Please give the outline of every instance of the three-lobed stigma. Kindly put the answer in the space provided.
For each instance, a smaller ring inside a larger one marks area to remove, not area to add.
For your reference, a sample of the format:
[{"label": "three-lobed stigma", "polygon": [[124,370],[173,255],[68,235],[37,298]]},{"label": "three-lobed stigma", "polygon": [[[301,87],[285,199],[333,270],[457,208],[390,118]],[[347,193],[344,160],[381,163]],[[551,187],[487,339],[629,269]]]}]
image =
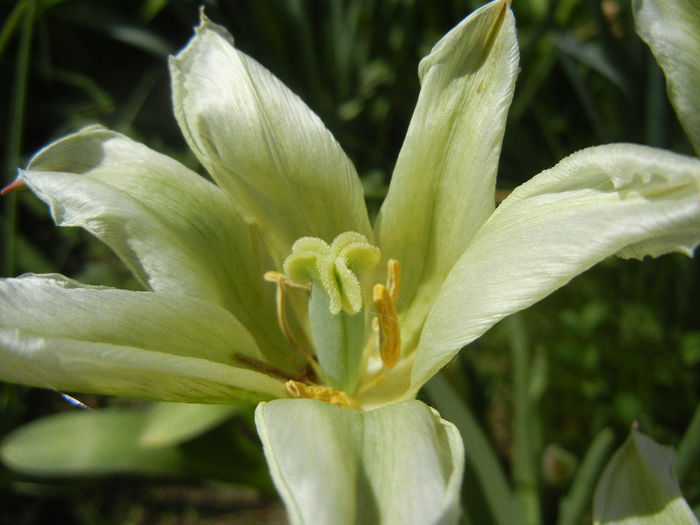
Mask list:
[{"label": "three-lobed stigma", "polygon": [[[265,280],[277,283],[276,308],[280,327],[293,348],[305,358],[315,372],[314,377],[300,380],[291,378],[284,384],[292,397],[311,398],[351,408],[359,408],[354,394],[370,360],[380,358],[385,371],[395,366],[401,355],[401,333],[395,304],[398,296],[402,268],[397,260],[388,260],[386,284],[377,284],[373,287],[371,301],[365,301],[362,290],[369,291],[363,285],[360,274],[373,268],[380,259],[380,250],[371,244],[364,235],[354,232],[346,232],[339,235],[329,244],[321,239],[313,237],[302,237],[295,242],[289,255],[283,263],[283,273],[273,271],[265,273]],[[293,336],[287,321],[285,298],[287,289],[303,290],[308,300],[308,323],[314,348],[310,350],[302,347]],[[372,305],[373,316],[362,315],[365,304]]]},{"label": "three-lobed stigma", "polygon": [[292,252],[285,260],[283,264],[284,273],[291,279],[298,282],[312,281],[313,285],[322,286],[329,298],[329,309],[332,314],[337,314],[342,310],[351,315],[358,313],[362,309],[363,303],[361,284],[357,276],[361,273],[374,267],[380,259],[380,252],[378,248],[370,244],[364,235],[354,232],[346,232],[337,236],[330,245],[321,239],[313,237],[303,237],[297,240],[292,247]]}]

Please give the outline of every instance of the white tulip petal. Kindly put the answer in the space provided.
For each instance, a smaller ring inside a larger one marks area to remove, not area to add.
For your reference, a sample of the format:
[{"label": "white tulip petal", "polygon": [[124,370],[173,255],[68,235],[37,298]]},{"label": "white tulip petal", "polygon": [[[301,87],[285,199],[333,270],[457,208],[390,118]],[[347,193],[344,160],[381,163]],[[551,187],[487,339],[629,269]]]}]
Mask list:
[{"label": "white tulip petal", "polygon": [[211,303],[185,296],[87,286],[59,275],[27,275],[17,278],[0,280],[0,327],[8,329],[15,328],[23,332],[56,337],[123,345],[231,364],[235,353],[252,358],[261,358],[254,339],[241,323],[228,311]]},{"label": "white tulip petal", "polygon": [[202,21],[190,43],[170,62],[175,113],[186,140],[201,162],[221,187],[228,191],[233,201],[250,221],[254,221],[269,237],[270,245],[280,261],[287,256],[294,241],[303,236],[316,236],[329,242],[344,231],[356,231],[371,239],[371,231],[360,182],[353,166],[333,137],[320,120],[301,100],[259,63],[236,49],[227,31],[202,16]]},{"label": "white tulip petal", "polygon": [[316,400],[279,400],[259,405],[256,411],[256,423],[273,479],[286,505],[293,525],[399,524],[404,525],[455,524],[459,516],[459,495],[463,470],[464,450],[460,434],[452,424],[439,418],[436,412],[419,401],[407,401],[367,412],[354,411]]},{"label": "white tulip petal", "polygon": [[679,119],[687,134],[697,154],[700,155],[700,71],[700,3],[696,0],[634,0],[633,5],[637,31],[649,46],[666,76],[668,95]]},{"label": "white tulip petal", "polygon": [[110,246],[144,285],[157,292],[186,295],[202,299],[229,309],[253,335],[268,359],[280,367],[294,370],[296,363],[287,362],[283,354],[288,348],[280,331],[268,329],[275,324],[274,287],[263,281],[264,272],[273,268],[273,262],[266,254],[257,230],[242,220],[223,191],[210,182],[175,161],[117,133],[96,126],[81,130],[49,145],[34,156],[20,178],[50,207],[56,223],[62,226],[81,226]]},{"label": "white tulip petal", "polygon": [[237,366],[236,355],[256,358],[259,354],[254,339],[227,310],[191,297],[149,292],[135,292],[84,286],[60,276],[26,276],[0,281],[0,359],[3,364],[0,374],[2,380],[61,390],[98,393],[165,400],[226,402],[233,398],[262,399],[285,395],[282,382],[260,373]]},{"label": "white tulip petal", "polygon": [[257,372],[197,358],[185,357],[137,348],[103,343],[28,334],[15,329],[0,330],[0,358],[3,363],[0,380],[62,391],[79,392],[167,401],[199,403],[228,403],[238,400],[256,401],[286,396],[282,382]]},{"label": "white tulip petal", "polygon": [[514,18],[505,0],[498,0],[480,8],[442,38],[420,65],[421,93],[391,180],[390,189],[379,216],[376,230],[383,256],[399,260],[403,268],[398,306],[400,310],[410,308],[411,319],[403,325],[421,326],[431,299],[436,294],[444,278],[478,229],[495,208],[494,190],[496,174],[507,113],[513,94],[519,59]]},{"label": "white tulip petal", "polygon": [[605,257],[615,254],[624,257],[656,256],[673,251],[689,254],[700,241],[700,160],[644,146],[618,144],[591,148],[577,152],[518,188],[503,202],[477,234],[448,276],[425,323],[412,375],[413,388],[417,389],[464,346],[478,337],[499,320],[538,301]]}]

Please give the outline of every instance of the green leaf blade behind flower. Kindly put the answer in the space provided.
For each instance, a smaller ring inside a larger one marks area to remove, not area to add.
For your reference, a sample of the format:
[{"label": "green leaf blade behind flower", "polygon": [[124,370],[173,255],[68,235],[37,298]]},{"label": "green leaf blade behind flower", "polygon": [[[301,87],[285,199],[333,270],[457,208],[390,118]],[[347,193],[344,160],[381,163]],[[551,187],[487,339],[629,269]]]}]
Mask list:
[{"label": "green leaf blade behind flower", "polygon": [[227,308],[242,322],[255,338],[266,358],[280,368],[294,370],[297,363],[288,357],[286,342],[276,324],[273,286],[263,281],[264,272],[273,268],[273,262],[266,253],[256,230],[241,219],[222,190],[174,160],[112,131],[94,125],[58,140],[36,154],[20,177],[34,193],[50,206],[52,215],[59,226],[81,226],[111,247],[144,286],[158,292],[191,296]]},{"label": "green leaf blade behind flower", "polygon": [[264,232],[279,263],[287,256],[294,241],[303,236],[316,236],[330,243],[341,232],[356,231],[371,239],[371,230],[360,181],[351,162],[318,117],[293,93],[259,63],[236,49],[228,32],[202,15],[202,21],[190,43],[177,55],[171,58],[170,65],[175,115],[188,143],[204,166],[221,187],[228,191],[232,200],[248,220],[254,221]]},{"label": "green leaf blade behind flower", "polygon": [[256,422],[273,479],[285,502],[293,525],[400,524],[404,525],[453,524],[457,522],[460,489],[464,458],[464,451],[461,438],[453,425],[439,418],[434,411],[419,401],[410,401],[367,412],[354,411],[315,400],[280,400],[261,404],[256,409]]},{"label": "green leaf blade behind flower", "polygon": [[682,495],[674,470],[675,454],[672,449],[658,444],[634,429],[627,440],[614,455],[606,467],[596,488],[593,505],[593,525],[697,525],[698,521]]},{"label": "green leaf blade behind flower", "polygon": [[700,155],[700,85],[700,4],[695,0],[634,0],[633,7],[637,32],[649,46],[666,77],[668,95],[679,119],[689,138],[697,155]]},{"label": "green leaf blade behind flower", "polygon": [[0,448],[0,457],[5,465],[13,469],[30,475],[45,476],[101,475],[119,473],[156,474],[186,474],[187,466],[183,453],[174,448],[146,446],[140,445],[139,438],[148,415],[146,411],[132,410],[105,410],[101,411],[82,411],[53,415],[17,429],[4,439]]},{"label": "green leaf blade behind flower", "polygon": [[649,147],[625,144],[616,144],[586,149],[573,154],[514,190],[477,234],[446,280],[425,324],[412,373],[412,388],[418,388],[463,347],[481,335],[499,320],[538,301],[609,255],[640,258],[646,255],[657,256],[676,250],[689,255],[700,240],[700,160]]},{"label": "green leaf blade behind flower", "polygon": [[135,292],[84,286],[60,276],[28,276],[0,281],[0,358],[3,364],[0,374],[2,380],[58,390],[109,394],[160,400],[223,403],[239,398],[256,401],[286,395],[282,382],[263,374],[236,366],[236,354],[252,357],[259,355],[254,339],[227,310],[191,297],[149,292]]},{"label": "green leaf blade behind flower", "polygon": [[513,15],[505,1],[495,1],[476,11],[446,35],[420,64],[421,93],[393,174],[389,192],[379,215],[376,230],[383,256],[398,259],[403,267],[399,309],[405,309],[410,305],[411,323],[420,326],[430,303],[451,267],[467,246],[468,242],[495,207],[495,181],[507,112],[513,95],[519,57]]},{"label": "green leaf blade behind flower", "polygon": [[241,405],[200,404],[178,403],[156,403],[147,410],[139,438],[139,443],[144,446],[151,447],[173,446],[203,433],[228,419],[241,410]]}]

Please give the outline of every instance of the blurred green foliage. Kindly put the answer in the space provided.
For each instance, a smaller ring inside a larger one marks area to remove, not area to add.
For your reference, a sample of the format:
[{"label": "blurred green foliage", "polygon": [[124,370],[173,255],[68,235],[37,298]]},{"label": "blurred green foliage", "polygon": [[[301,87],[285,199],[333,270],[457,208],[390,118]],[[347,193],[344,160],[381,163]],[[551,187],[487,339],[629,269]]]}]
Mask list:
[{"label": "blurred green foliage", "polygon": [[[529,374],[537,411],[533,414],[536,446],[543,459],[559,456],[566,465],[581,460],[589,445],[604,428],[612,427],[621,441],[634,420],[659,442],[677,445],[698,402],[700,361],[700,274],[697,261],[676,255],[642,262],[606,261],[521,315],[521,330],[531,352]],[[171,110],[166,56],[185,45],[198,18],[198,2],[183,0],[106,1],[74,0],[3,0],[0,9],[0,132],[3,160],[2,184],[10,183],[32,153],[51,140],[90,123],[103,123],[199,169],[180,135]],[[239,48],[256,58],[301,96],[320,116],[358,167],[373,211],[381,201],[418,94],[417,64],[439,37],[480,4],[480,0],[383,0],[215,0],[203,2],[209,17],[230,29]],[[643,42],[635,34],[629,0],[515,0],[513,5],[519,29],[521,70],[505,138],[499,175],[499,196],[581,147],[610,142],[637,142],[689,154],[691,150],[667,101],[663,76]],[[60,272],[87,282],[133,288],[137,286],[110,251],[80,231],[54,228],[43,205],[28,192],[16,192],[2,199],[2,275],[9,276],[24,272]],[[125,478],[45,483],[0,469],[1,523],[39,523],[52,513],[77,523],[163,523],[137,493],[165,486]],[[489,434],[505,466],[513,460],[513,422],[512,324],[504,322],[463,352],[445,373]],[[23,423],[60,410],[77,410],[53,392],[0,384],[0,436]],[[237,417],[203,441],[189,443],[189,448],[220,452],[223,465],[235,465],[233,451],[250,448],[257,438],[249,418]],[[544,523],[555,522],[558,497],[567,491],[571,478],[548,475],[545,467],[538,475]],[[700,476],[697,469],[686,477],[685,494],[691,504],[700,502]],[[241,476],[214,468],[211,456],[198,477],[241,481]],[[192,502],[188,507],[175,505],[181,523],[197,523],[202,509]],[[240,472],[265,471],[260,457],[251,456]],[[222,436],[234,429],[243,436],[228,453]],[[80,397],[92,406],[124,402]],[[262,500],[253,498],[241,507],[258,508]],[[246,523],[244,515],[228,516],[232,523]],[[198,491],[202,481],[190,481],[189,493]]]}]

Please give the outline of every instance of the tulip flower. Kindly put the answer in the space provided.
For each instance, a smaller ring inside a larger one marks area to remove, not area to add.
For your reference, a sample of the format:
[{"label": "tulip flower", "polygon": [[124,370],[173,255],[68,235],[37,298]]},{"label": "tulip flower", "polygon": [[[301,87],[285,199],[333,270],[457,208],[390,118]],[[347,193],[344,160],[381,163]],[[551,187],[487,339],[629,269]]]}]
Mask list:
[{"label": "tulip flower", "polygon": [[255,418],[270,470],[293,523],[455,523],[465,450],[456,428],[415,397],[420,388],[464,347],[504,317],[528,307],[609,255],[639,258],[677,251],[689,254],[700,240],[700,160],[647,146],[615,144],[578,151],[519,187],[495,208],[495,182],[502,139],[518,70],[518,51],[514,18],[507,0],[496,0],[480,8],[443,37],[418,66],[422,89],[381,210],[371,226],[356,170],[335,139],[303,101],[252,58],[237,50],[229,33],[203,16],[193,38],[170,62],[174,112],[186,140],[214,183],[173,160],[106,128],[90,127],[58,140],[36,154],[18,178],[49,206],[57,225],[82,227],[109,245],[142,284],[145,291],[128,291],[85,285],[60,275],[26,275],[0,283],[0,379],[59,390],[197,403],[259,402]]}]

